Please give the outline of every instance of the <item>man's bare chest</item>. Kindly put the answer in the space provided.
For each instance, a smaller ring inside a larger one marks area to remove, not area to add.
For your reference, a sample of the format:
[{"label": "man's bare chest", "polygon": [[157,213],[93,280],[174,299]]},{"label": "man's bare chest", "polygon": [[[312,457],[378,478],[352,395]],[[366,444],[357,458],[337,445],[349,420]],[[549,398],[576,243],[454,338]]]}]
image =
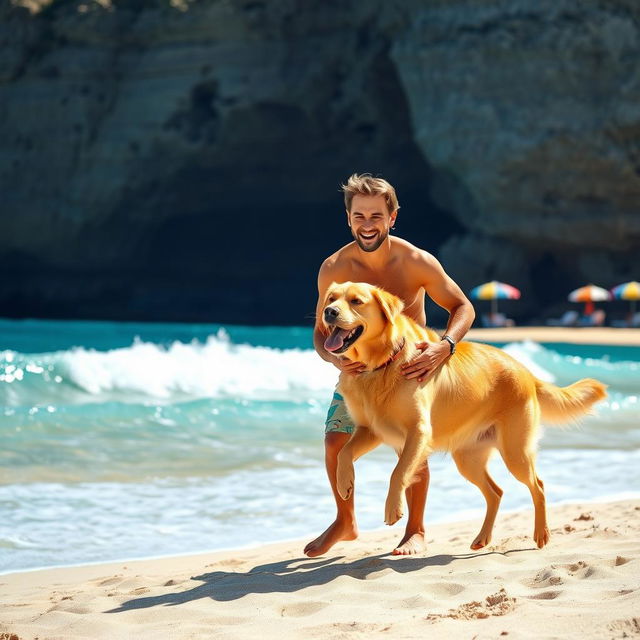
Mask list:
[{"label": "man's bare chest", "polygon": [[408,278],[406,274],[399,269],[391,269],[384,273],[379,273],[357,267],[351,269],[352,273],[349,279],[355,282],[366,282],[372,285],[382,288],[403,300],[407,308],[412,307],[417,304],[421,306],[424,302],[424,289],[417,283]]}]

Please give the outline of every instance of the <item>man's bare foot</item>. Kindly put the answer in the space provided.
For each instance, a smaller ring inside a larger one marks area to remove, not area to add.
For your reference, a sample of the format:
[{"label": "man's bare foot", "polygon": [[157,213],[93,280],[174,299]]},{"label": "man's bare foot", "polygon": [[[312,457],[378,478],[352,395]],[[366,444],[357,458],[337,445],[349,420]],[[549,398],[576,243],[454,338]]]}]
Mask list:
[{"label": "man's bare foot", "polygon": [[358,536],[358,530],[355,522],[347,523],[336,520],[318,537],[306,545],[304,552],[308,557],[316,557],[324,554],[335,544],[340,541],[346,541],[355,540]]},{"label": "man's bare foot", "polygon": [[425,534],[422,532],[417,532],[412,534],[406,534],[403,538],[398,546],[392,551],[392,555],[414,555],[423,552],[426,548]]}]

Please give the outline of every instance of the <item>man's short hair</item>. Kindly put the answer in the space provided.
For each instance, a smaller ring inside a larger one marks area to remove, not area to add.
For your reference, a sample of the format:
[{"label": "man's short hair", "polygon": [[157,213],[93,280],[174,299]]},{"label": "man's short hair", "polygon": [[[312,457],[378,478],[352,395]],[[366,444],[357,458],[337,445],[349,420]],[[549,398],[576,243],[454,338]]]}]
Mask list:
[{"label": "man's short hair", "polygon": [[350,176],[346,184],[340,185],[344,194],[344,201],[347,212],[351,212],[351,206],[353,198],[356,194],[376,196],[381,195],[383,196],[387,205],[389,214],[399,209],[398,201],[394,187],[390,183],[383,179],[374,177],[368,173],[362,174],[354,174]]}]

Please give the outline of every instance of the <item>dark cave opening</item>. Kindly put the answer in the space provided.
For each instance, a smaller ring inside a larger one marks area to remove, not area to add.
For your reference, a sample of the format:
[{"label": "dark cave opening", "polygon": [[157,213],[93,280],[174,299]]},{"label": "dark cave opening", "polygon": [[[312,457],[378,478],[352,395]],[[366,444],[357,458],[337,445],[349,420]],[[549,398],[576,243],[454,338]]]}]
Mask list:
[{"label": "dark cave opening", "polygon": [[[75,263],[47,264],[36,274],[18,275],[10,287],[25,292],[12,309],[17,317],[26,311],[33,317],[69,317],[105,319],[297,325],[311,324],[315,310],[317,272],[323,259],[351,240],[339,186],[353,172],[367,172],[384,177],[396,187],[401,207],[395,234],[436,255],[443,242],[463,230],[452,214],[435,204],[430,192],[432,169],[414,140],[409,108],[396,68],[383,44],[377,53],[367,60],[368,67],[345,69],[342,58],[333,58],[309,94],[275,96],[260,102],[236,102],[227,100],[214,77],[189,88],[171,118],[129,157],[129,179],[119,191],[119,199],[84,227],[75,241],[81,249]],[[359,91],[346,90],[355,83]]]}]

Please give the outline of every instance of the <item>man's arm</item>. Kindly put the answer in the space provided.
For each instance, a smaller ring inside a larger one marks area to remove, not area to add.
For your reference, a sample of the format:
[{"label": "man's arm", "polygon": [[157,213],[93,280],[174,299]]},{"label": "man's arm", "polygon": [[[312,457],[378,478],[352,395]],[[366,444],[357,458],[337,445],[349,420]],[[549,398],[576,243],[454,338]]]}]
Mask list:
[{"label": "man's arm", "polygon": [[430,278],[425,284],[425,290],[428,296],[441,307],[449,311],[449,319],[445,333],[453,338],[456,343],[463,339],[473,323],[475,316],[475,311],[472,304],[459,287],[446,273],[438,260],[427,253],[424,258],[427,269],[426,275]]},{"label": "man's arm", "polygon": [[[434,257],[425,252],[421,252],[415,260],[415,267],[419,278],[428,296],[440,306],[449,312],[449,318],[445,334],[451,337],[456,344],[464,337],[472,325],[475,318],[475,312],[473,306],[457,284],[447,275],[439,261]],[[403,374],[408,378],[417,378],[420,382],[433,373],[441,363],[445,361],[451,354],[451,346],[448,341],[444,340],[437,344],[420,343],[419,347],[423,350],[422,354],[403,367]]]},{"label": "man's arm", "polygon": [[362,363],[351,361],[337,357],[329,352],[324,347],[324,343],[327,337],[322,328],[322,317],[324,310],[324,303],[327,289],[334,281],[339,282],[344,280],[333,267],[329,260],[325,260],[320,269],[318,276],[318,301],[316,307],[316,316],[313,335],[313,341],[315,350],[322,359],[334,365],[341,371],[355,375],[364,371],[365,367]]}]

